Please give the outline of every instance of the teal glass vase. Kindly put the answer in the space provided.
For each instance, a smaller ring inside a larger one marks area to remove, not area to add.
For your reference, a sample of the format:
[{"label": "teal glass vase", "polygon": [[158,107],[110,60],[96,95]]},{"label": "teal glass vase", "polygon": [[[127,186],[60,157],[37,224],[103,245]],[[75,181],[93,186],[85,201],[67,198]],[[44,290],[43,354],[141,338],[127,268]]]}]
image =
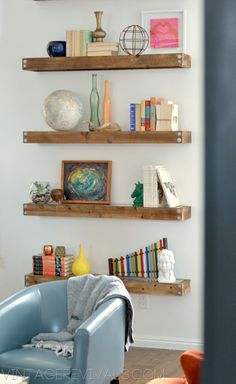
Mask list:
[{"label": "teal glass vase", "polygon": [[99,113],[99,94],[97,88],[97,74],[92,74],[92,90],[90,96],[90,123],[92,123],[95,128],[96,126],[96,128],[100,126]]}]

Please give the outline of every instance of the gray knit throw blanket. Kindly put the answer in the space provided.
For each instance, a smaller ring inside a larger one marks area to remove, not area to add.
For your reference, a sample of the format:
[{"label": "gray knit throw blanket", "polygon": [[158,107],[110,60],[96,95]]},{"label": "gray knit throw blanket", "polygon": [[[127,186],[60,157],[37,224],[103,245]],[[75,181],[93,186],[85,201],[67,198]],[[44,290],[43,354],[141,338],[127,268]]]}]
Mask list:
[{"label": "gray knit throw blanket", "polygon": [[68,279],[67,288],[68,320],[68,324],[66,329],[57,333],[41,333],[33,337],[30,344],[23,345],[24,348],[43,348],[53,350],[56,354],[69,357],[73,357],[73,338],[77,329],[84,321],[88,319],[95,310],[102,304],[112,298],[121,298],[125,300],[126,304],[126,323],[125,350],[127,351],[131,343],[133,343],[133,307],[130,296],[122,281],[118,277],[103,275],[95,276],[90,274],[77,277],[72,277]]}]

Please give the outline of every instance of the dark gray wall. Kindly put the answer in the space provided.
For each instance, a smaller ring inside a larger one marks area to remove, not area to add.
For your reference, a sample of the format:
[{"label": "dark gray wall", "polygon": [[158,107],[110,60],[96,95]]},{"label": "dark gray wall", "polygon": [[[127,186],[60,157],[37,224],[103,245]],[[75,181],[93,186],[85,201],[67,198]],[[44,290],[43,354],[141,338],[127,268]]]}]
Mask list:
[{"label": "dark gray wall", "polygon": [[205,0],[205,70],[206,98],[205,102],[206,108],[206,146],[205,150],[206,162],[206,192],[205,269],[205,349],[204,384],[236,383],[236,0]]}]

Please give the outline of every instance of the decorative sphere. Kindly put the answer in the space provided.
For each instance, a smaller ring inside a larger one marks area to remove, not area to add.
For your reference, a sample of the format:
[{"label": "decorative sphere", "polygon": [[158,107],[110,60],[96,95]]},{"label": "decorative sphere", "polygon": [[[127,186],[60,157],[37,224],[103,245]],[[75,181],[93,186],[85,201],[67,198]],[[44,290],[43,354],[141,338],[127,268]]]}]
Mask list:
[{"label": "decorative sphere", "polygon": [[67,131],[71,130],[76,127],[81,120],[83,116],[83,106],[77,94],[71,91],[67,90],[58,90],[53,92],[45,99],[42,110],[43,115],[44,119],[49,126],[53,129],[59,131]]},{"label": "decorative sphere", "polygon": [[125,52],[130,55],[137,56],[139,56],[148,47],[149,41],[149,37],[147,32],[145,29],[138,25],[133,25],[126,27],[121,33],[119,39],[120,46],[124,52]]}]

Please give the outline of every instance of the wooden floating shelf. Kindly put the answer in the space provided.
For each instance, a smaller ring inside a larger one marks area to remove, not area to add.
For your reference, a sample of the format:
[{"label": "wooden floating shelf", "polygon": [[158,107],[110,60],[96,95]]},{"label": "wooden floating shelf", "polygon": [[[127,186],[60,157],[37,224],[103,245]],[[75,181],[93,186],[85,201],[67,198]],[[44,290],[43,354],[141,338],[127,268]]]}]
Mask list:
[{"label": "wooden floating shelf", "polygon": [[181,279],[177,279],[175,283],[159,283],[154,280],[150,280],[139,278],[132,278],[120,277],[124,283],[124,284],[129,292],[139,294],[159,295],[174,296],[182,296],[190,293],[191,289],[191,280]]},{"label": "wooden floating shelf", "polygon": [[29,203],[24,205],[23,210],[24,215],[30,216],[34,216],[79,217],[104,218],[133,219],[156,220],[164,220],[181,221],[191,218],[191,206],[181,206],[174,208],[154,208],[140,207],[112,205],[81,204],[61,203],[63,204],[37,204]]},{"label": "wooden floating shelf", "polygon": [[35,275],[32,273],[30,273],[24,276],[24,282],[26,287],[33,285],[42,283],[46,282],[63,280],[67,280],[68,278],[69,277],[53,276],[47,276]]},{"label": "wooden floating shelf", "polygon": [[139,56],[129,56],[129,55],[90,57],[86,56],[80,57],[63,57],[53,58],[49,57],[37,58],[22,58],[22,69],[32,71],[71,71],[94,70],[118,70],[141,69],[150,69],[173,68],[191,68],[191,59],[190,55],[184,54],[152,54],[146,55],[144,54]]},{"label": "wooden floating shelf", "polygon": [[146,144],[144,143],[153,144],[182,144],[191,143],[191,131],[164,131],[134,132],[127,131],[115,132],[100,131],[86,132],[64,132],[42,131],[25,131],[23,134],[23,143],[41,143],[64,144],[113,144]]},{"label": "wooden floating shelf", "polygon": [[[191,292],[191,280],[182,279],[178,279],[175,283],[158,283],[157,281],[134,278],[134,279],[130,278],[120,277],[124,283],[127,289],[131,293],[144,294],[155,295],[178,296],[182,296],[187,294]],[[31,273],[26,275],[25,276],[25,286],[29,286],[46,282],[63,280],[67,280],[69,277],[47,276],[35,275]]]}]

